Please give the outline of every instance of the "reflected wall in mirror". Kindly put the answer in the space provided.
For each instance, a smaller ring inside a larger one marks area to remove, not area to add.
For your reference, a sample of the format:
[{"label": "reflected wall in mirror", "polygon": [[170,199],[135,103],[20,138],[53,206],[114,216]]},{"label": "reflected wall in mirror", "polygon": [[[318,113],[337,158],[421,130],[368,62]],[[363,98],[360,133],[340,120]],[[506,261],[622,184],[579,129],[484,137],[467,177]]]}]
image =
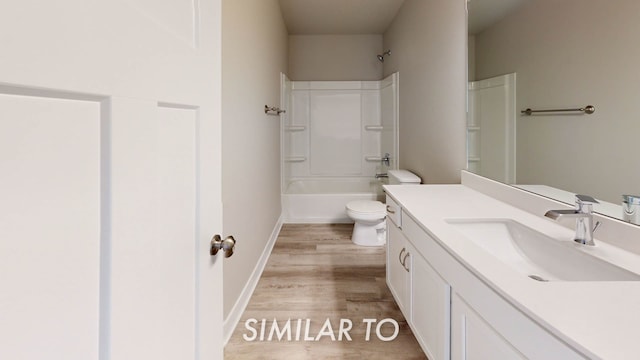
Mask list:
[{"label": "reflected wall in mirror", "polygon": [[[507,4],[509,0],[471,0],[469,4],[470,33],[469,40],[469,81],[476,81],[511,73],[516,73],[515,140],[516,158],[515,183],[523,187],[572,204],[572,193],[588,194],[614,206],[609,209],[598,208],[597,211],[623,219],[622,194],[640,194],[640,70],[640,42],[637,37],[640,32],[640,0],[517,0],[502,10],[502,17],[484,28],[473,29],[474,18],[487,11],[481,8]],[[587,115],[576,112],[521,115],[520,111],[527,108],[543,109],[581,108],[589,104],[595,106],[595,114]]]}]

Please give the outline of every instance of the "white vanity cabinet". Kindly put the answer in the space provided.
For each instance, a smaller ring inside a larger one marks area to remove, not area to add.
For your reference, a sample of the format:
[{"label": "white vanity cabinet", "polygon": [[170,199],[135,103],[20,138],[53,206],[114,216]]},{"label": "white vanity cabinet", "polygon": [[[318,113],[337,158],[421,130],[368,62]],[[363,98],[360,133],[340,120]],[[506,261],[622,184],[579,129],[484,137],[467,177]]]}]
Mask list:
[{"label": "white vanity cabinet", "polygon": [[450,329],[449,325],[450,299],[450,287],[438,274],[405,235],[399,225],[405,222],[411,226],[415,224],[412,219],[404,216],[400,207],[388,198],[387,203],[394,216],[389,216],[387,222],[387,283],[398,304],[416,337],[429,359],[436,360],[444,360],[449,359],[449,341]]},{"label": "white vanity cabinet", "polygon": [[408,248],[409,253],[411,278],[410,287],[411,310],[409,323],[415,336],[429,358],[434,360],[449,359],[450,314],[450,300],[451,288],[438,274],[421,254],[409,242]]},{"label": "white vanity cabinet", "polygon": [[387,217],[387,283],[418,341],[430,360],[541,359],[547,360],[560,359],[565,360],[586,358],[523,313],[464,266],[402,208],[388,194],[388,202],[401,220]]},{"label": "white vanity cabinet", "polygon": [[410,270],[406,263],[408,258],[407,245],[408,242],[398,227],[387,219],[387,256],[386,267],[387,283],[398,305],[405,316],[410,312]]},{"label": "white vanity cabinet", "polygon": [[387,241],[386,264],[386,272],[387,284],[404,315],[410,313],[410,295],[409,291],[410,285],[410,270],[406,263],[408,258],[407,247],[407,240],[400,230],[402,214],[400,206],[391,198],[387,197],[386,203],[387,211]]},{"label": "white vanity cabinet", "polygon": [[473,360],[496,359],[527,359],[520,353],[471,308],[455,293],[452,299],[452,310],[451,314],[452,322],[452,337],[451,360]]},{"label": "white vanity cabinet", "polygon": [[450,256],[452,273],[448,278],[452,284],[451,337],[451,360],[493,359],[500,360],[504,359],[575,360],[587,358],[560,340],[515,307]]}]

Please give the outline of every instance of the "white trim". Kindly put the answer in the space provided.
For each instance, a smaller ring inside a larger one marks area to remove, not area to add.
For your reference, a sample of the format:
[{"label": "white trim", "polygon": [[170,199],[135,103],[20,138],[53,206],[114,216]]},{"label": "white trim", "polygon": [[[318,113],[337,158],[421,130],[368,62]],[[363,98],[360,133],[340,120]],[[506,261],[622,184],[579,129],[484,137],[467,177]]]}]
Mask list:
[{"label": "white trim", "polygon": [[304,217],[300,218],[296,217],[288,217],[283,219],[283,223],[288,224],[353,224],[354,222],[353,220],[347,217]]},{"label": "white trim", "polygon": [[283,224],[283,217],[281,215],[277,222],[263,251],[250,277],[233,307],[224,321],[223,327],[224,345],[226,345],[230,339],[248,304],[262,274],[274,246]]}]

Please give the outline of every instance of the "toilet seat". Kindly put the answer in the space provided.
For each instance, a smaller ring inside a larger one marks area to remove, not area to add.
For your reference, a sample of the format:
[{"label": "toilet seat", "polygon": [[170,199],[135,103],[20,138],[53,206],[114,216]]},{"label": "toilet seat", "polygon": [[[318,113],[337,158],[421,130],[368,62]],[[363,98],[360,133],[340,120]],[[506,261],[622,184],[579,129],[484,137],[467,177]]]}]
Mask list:
[{"label": "toilet seat", "polygon": [[386,208],[384,204],[379,201],[367,200],[356,200],[349,202],[346,206],[347,210],[357,216],[376,217],[380,218],[386,216]]}]

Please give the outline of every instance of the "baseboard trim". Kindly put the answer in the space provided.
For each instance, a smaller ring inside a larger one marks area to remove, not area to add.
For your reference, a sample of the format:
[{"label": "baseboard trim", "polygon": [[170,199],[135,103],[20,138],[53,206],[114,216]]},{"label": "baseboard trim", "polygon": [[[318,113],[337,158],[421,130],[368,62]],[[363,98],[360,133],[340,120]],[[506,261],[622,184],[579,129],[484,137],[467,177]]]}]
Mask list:
[{"label": "baseboard trim", "polygon": [[349,223],[353,224],[355,222],[349,218],[287,218],[282,220],[284,224],[349,224]]},{"label": "baseboard trim", "polygon": [[230,339],[248,304],[262,274],[269,258],[283,224],[283,217],[280,216],[260,257],[250,277],[237,300],[226,319],[224,321],[223,328],[224,344],[226,345]]}]

